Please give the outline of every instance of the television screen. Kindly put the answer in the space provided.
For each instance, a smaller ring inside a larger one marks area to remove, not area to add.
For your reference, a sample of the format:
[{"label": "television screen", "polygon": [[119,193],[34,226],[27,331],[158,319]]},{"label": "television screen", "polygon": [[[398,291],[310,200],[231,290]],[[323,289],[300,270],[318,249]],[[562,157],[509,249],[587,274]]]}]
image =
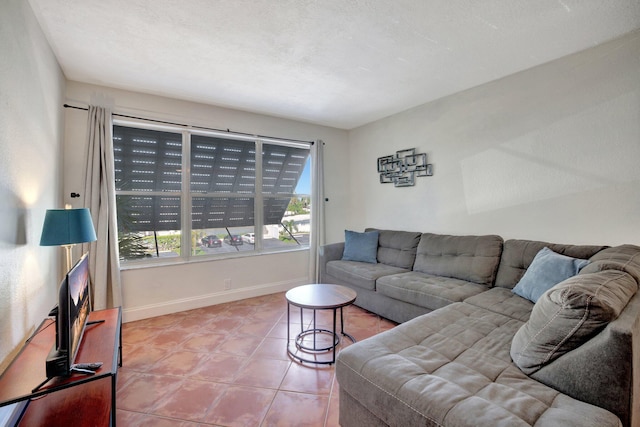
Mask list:
[{"label": "television screen", "polygon": [[88,254],[84,254],[72,269],[66,275],[60,285],[58,307],[56,318],[57,323],[56,342],[46,361],[46,370],[47,378],[71,374],[71,366],[74,362],[84,331],[89,311],[89,285]]},{"label": "television screen", "polygon": [[86,253],[67,275],[69,298],[69,344],[70,364],[74,363],[78,348],[83,335],[89,311],[89,287],[88,257]]}]

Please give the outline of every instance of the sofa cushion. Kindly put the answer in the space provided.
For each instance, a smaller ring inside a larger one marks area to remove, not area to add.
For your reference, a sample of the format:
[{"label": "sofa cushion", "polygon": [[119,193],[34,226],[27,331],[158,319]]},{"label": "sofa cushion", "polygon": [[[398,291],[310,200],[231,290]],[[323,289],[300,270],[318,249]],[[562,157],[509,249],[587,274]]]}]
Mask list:
[{"label": "sofa cushion", "polygon": [[[415,261],[417,247],[421,236],[420,232],[395,231],[391,230],[377,230],[379,233],[379,239],[377,256],[378,262],[388,265],[405,269],[411,269]],[[368,228],[364,231],[374,231],[377,229]]]},{"label": "sofa cushion", "polygon": [[341,279],[340,281],[351,285],[370,290],[376,290],[376,280],[380,277],[394,274],[407,272],[408,270],[379,263],[375,264],[352,261],[333,260],[335,261],[329,261],[326,265],[326,275]]},{"label": "sofa cushion", "polygon": [[575,258],[584,259],[588,259],[608,246],[571,245],[555,244],[541,241],[521,240],[512,239],[505,241],[502,255],[496,277],[495,286],[512,289],[522,277],[538,252],[546,246],[554,252]]},{"label": "sofa cushion", "polygon": [[470,304],[525,322],[529,319],[534,303],[515,294],[511,290],[504,288],[492,288],[487,291],[465,299],[464,302]]},{"label": "sofa cushion", "polygon": [[535,303],[540,297],[545,292],[555,285],[577,274],[590,261],[583,259],[579,259],[556,253],[546,246],[537,253],[529,267],[523,276],[513,289],[514,293]]},{"label": "sofa cushion", "polygon": [[347,393],[387,425],[466,426],[583,426],[588,425],[619,427],[619,419],[610,412],[571,398],[524,375],[510,360],[508,351],[510,340],[523,322],[465,303],[456,303],[409,321],[394,328],[341,350],[336,363],[336,373],[340,386],[340,393]]},{"label": "sofa cushion", "polygon": [[493,286],[496,272],[501,256],[503,239],[499,236],[492,235],[480,236],[455,236],[424,233],[421,238],[417,250],[416,261],[412,270],[433,275],[455,278],[487,286]]},{"label": "sofa cushion", "polygon": [[377,254],[379,233],[376,231],[361,233],[349,230],[345,230],[345,242],[342,260],[349,261],[357,261],[377,264]]},{"label": "sofa cushion", "polygon": [[639,287],[637,283],[628,273],[617,270],[607,270],[600,272],[575,276],[557,285],[543,295],[534,306],[530,318],[515,335],[511,347],[511,355],[515,364],[525,373],[530,375],[557,358],[578,347],[594,335],[609,322],[617,318]]},{"label": "sofa cushion", "polygon": [[633,245],[623,245],[615,247],[607,248],[594,255],[590,260],[591,263],[580,272],[582,273],[592,273],[611,269],[624,271],[630,274],[640,285],[640,247]]},{"label": "sofa cushion", "polygon": [[391,298],[434,310],[456,302],[460,302],[471,296],[479,294],[487,290],[486,286],[454,278],[431,275],[413,271],[405,273],[381,277],[377,280],[376,287],[378,292]]}]

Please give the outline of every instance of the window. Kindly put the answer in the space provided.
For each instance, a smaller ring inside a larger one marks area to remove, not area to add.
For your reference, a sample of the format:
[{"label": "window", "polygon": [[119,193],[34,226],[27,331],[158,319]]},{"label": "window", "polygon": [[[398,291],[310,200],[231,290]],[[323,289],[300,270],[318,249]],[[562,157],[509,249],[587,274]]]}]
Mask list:
[{"label": "window", "polygon": [[123,261],[178,257],[182,259],[213,256],[231,253],[255,253],[308,247],[310,230],[310,148],[308,144],[217,133],[133,127],[119,123],[113,128],[114,144],[115,179],[120,255]]}]

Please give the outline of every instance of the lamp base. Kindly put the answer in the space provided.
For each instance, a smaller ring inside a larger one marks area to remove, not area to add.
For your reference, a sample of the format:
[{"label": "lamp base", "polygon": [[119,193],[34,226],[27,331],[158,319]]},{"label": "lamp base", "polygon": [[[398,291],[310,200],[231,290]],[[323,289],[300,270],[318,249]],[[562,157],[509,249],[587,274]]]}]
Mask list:
[{"label": "lamp base", "polygon": [[71,270],[72,264],[71,262],[72,258],[72,248],[75,244],[70,244],[68,245],[62,245],[63,247],[66,251],[66,270],[65,274],[69,272]]}]

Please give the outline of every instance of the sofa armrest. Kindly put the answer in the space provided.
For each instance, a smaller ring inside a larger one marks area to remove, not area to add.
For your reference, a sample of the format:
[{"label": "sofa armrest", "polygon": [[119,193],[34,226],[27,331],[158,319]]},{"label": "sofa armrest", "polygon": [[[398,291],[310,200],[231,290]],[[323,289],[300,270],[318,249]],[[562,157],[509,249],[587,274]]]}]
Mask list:
[{"label": "sofa armrest", "polygon": [[326,276],[326,263],[333,260],[341,260],[344,250],[344,242],[340,242],[321,246],[319,249],[319,256],[318,260],[319,266],[319,277],[320,283],[323,283]]},{"label": "sofa armrest", "polygon": [[640,293],[636,293],[629,302],[620,316],[587,342],[545,366],[535,373],[531,377],[572,397],[604,408],[616,414],[625,426],[637,425],[640,418],[640,395],[637,391],[640,384],[640,375],[638,368],[640,364]]}]

